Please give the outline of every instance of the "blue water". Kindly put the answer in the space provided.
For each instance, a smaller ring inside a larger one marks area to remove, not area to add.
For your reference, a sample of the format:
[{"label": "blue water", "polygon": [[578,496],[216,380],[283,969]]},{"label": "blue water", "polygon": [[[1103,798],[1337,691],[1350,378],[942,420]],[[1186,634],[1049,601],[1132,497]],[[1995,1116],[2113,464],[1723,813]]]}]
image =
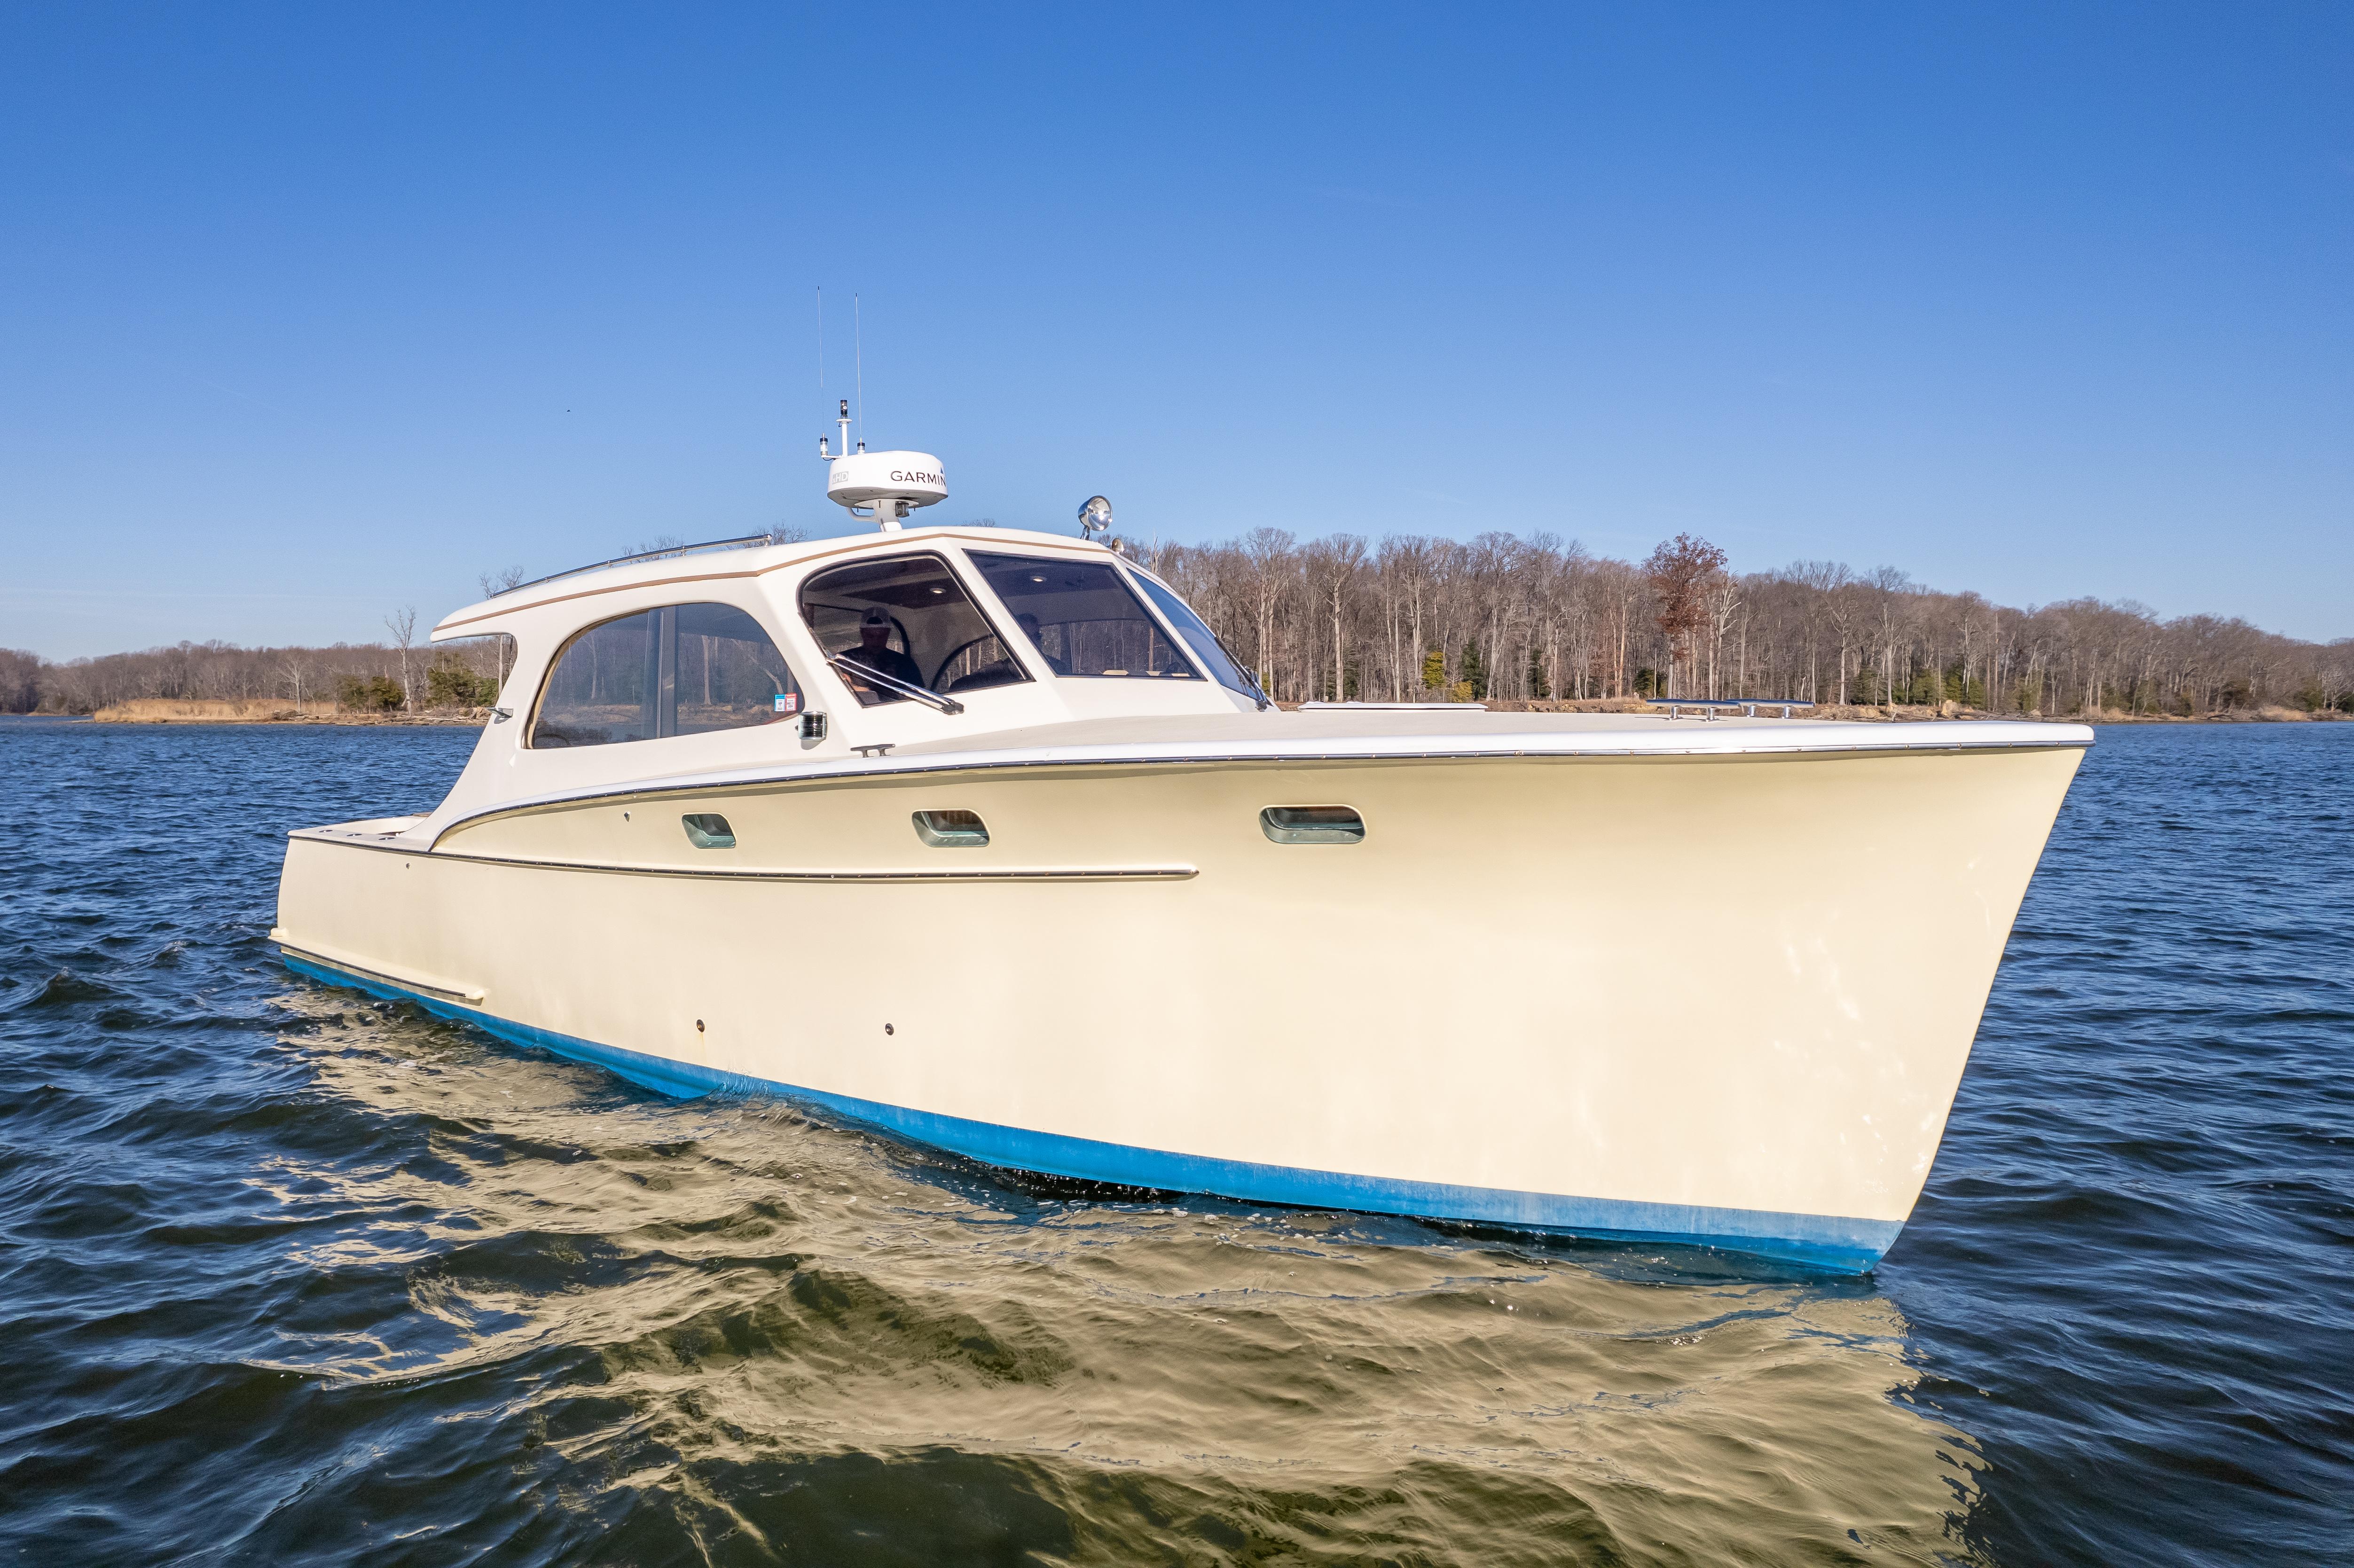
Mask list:
[{"label": "blue water", "polygon": [[1386,1220],[1119,1193],[1013,1178],[755,1099],[664,1100],[599,1072],[286,974],[266,940],[285,828],[429,805],[472,741],[462,730],[121,727],[1,722],[0,738],[0,1561],[31,1563],[2311,1563],[2354,1556],[2354,725],[2105,728],[2064,811],[2010,946],[1938,1164],[1914,1220],[1875,1276],[1824,1281],[1699,1252],[1558,1244]]}]

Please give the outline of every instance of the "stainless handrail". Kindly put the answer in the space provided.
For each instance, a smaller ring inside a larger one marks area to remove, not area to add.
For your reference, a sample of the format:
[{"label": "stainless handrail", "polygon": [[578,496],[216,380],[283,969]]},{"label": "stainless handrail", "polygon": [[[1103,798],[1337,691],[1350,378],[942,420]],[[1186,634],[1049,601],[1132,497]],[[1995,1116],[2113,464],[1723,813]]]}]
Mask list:
[{"label": "stainless handrail", "polygon": [[493,599],[570,577],[618,565],[725,548],[765,545],[777,541],[773,534],[763,534],[691,545],[677,546],[628,555],[556,573],[503,588],[488,597]]},{"label": "stainless handrail", "polygon": [[965,711],[965,705],[920,685],[906,683],[839,654],[828,654],[827,661],[837,672],[859,681],[919,702],[948,715],[960,715]]},{"label": "stainless handrail", "polygon": [[1645,700],[1652,706],[1669,707],[1670,718],[1680,716],[1681,710],[1687,707],[1701,710],[1704,717],[1713,717],[1718,710],[1739,708],[1744,710],[1745,716],[1755,717],[1760,708],[1781,708],[1781,717],[1789,718],[1793,709],[1809,709],[1816,706],[1815,703],[1792,699],[1708,699],[1652,697]]}]

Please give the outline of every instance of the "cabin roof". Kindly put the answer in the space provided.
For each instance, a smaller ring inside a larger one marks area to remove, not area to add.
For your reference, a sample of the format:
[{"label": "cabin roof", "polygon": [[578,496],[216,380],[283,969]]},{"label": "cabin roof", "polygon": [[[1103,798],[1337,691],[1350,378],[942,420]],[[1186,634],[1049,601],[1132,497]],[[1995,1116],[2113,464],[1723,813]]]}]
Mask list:
[{"label": "cabin roof", "polygon": [[555,605],[640,588],[754,577],[832,558],[884,554],[926,541],[948,541],[966,546],[1057,549],[1105,556],[1116,554],[1104,545],[1063,535],[970,524],[940,524],[768,545],[727,542],[623,558],[542,578],[451,612],[433,628],[429,640],[436,642],[498,633],[514,618]]}]

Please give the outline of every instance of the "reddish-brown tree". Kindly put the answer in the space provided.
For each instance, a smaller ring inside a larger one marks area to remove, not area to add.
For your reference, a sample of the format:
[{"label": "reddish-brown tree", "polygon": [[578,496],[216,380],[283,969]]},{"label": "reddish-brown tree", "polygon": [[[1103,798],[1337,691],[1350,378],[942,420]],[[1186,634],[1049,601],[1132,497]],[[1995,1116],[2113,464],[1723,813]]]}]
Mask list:
[{"label": "reddish-brown tree", "polygon": [[1708,591],[1723,572],[1728,558],[1724,551],[1705,541],[1683,533],[1659,546],[1644,564],[1644,573],[1659,603],[1655,622],[1667,640],[1670,652],[1670,694],[1678,694],[1674,676],[1679,665],[1689,672],[1694,665],[1694,641],[1698,633],[1709,625]]}]

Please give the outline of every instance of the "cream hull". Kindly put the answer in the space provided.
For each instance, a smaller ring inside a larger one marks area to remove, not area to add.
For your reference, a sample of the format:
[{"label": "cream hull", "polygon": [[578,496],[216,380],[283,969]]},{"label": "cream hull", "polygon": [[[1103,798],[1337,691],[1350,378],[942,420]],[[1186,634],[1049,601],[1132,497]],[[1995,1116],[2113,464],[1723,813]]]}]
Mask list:
[{"label": "cream hull", "polygon": [[[526,809],[459,826],[429,849],[323,829],[290,839],[277,935],[296,969],[419,1001],[514,1038],[593,1058],[668,1091],[775,1087],[989,1161],[1076,1177],[1277,1201],[1707,1243],[1845,1268],[1868,1267],[1894,1238],[1927,1176],[2009,930],[2081,749],[1031,766],[641,792]],[[1277,845],[1257,826],[1266,804],[1352,804],[1368,825],[1360,845]],[[993,835],[985,849],[929,849],[915,837],[911,810],[975,810]],[[693,849],[680,816],[724,812],[738,848]]]}]

